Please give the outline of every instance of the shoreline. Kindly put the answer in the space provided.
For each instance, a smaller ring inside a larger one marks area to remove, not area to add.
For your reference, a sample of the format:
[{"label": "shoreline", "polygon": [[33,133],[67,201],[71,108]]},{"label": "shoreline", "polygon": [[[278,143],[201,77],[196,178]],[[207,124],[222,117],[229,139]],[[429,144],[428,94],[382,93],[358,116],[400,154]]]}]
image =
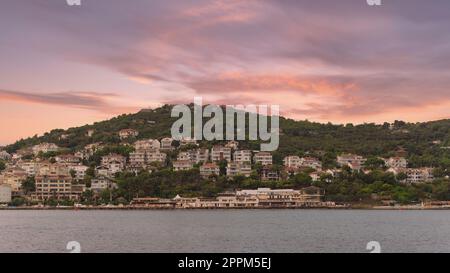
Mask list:
[{"label": "shoreline", "polygon": [[427,210],[450,210],[450,207],[432,206],[423,207],[415,206],[380,206],[366,207],[362,206],[338,207],[255,207],[251,208],[237,207],[204,208],[191,208],[145,207],[133,207],[129,206],[123,207],[106,207],[97,206],[93,207],[0,207],[0,211],[25,210],[41,210],[45,211],[52,210],[64,210],[68,211],[73,210],[73,211],[86,210],[107,210],[111,211],[116,210],[124,211],[139,210],[159,210],[163,211],[168,210],[216,210],[376,210],[380,211],[387,210],[399,210],[397,211],[406,210],[412,211]]}]

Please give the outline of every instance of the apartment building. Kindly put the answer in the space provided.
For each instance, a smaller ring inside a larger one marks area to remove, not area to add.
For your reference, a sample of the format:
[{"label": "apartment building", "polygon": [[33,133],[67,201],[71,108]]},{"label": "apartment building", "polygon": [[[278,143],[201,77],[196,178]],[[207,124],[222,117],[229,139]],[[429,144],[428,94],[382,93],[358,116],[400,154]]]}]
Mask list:
[{"label": "apartment building", "polygon": [[211,161],[215,162],[225,160],[229,162],[231,161],[231,148],[226,147],[219,145],[215,145],[211,150]]},{"label": "apartment building", "polygon": [[301,160],[299,156],[295,156],[291,155],[293,156],[286,156],[283,160],[284,166],[291,168],[296,168],[300,167],[301,163]]},{"label": "apartment building", "polygon": [[59,149],[59,148],[56,144],[52,143],[41,143],[36,145],[35,144],[32,148],[32,151],[35,156],[42,152],[43,153],[53,152],[57,152]]},{"label": "apartment building", "polygon": [[57,164],[51,164],[44,168],[40,168],[35,178],[36,188],[36,192],[34,195],[35,199],[40,200],[47,200],[51,198],[60,199],[71,199],[72,187],[72,178],[67,167]]},{"label": "apartment building", "polygon": [[6,184],[0,184],[0,204],[7,204],[11,202],[12,198],[12,188],[10,185]]},{"label": "apartment building", "polygon": [[0,184],[5,184],[9,185],[14,193],[16,193],[20,191],[22,187],[22,182],[24,182],[27,178],[27,173],[22,169],[16,166],[17,167],[10,167],[4,170],[0,175]]},{"label": "apartment building", "polygon": [[172,138],[163,138],[161,141],[161,149],[164,150],[168,151],[173,150],[174,147],[172,146],[173,140]]},{"label": "apartment building", "polygon": [[227,175],[228,177],[232,177],[240,175],[248,177],[251,175],[252,171],[251,165],[248,163],[243,163],[229,162],[227,165]]},{"label": "apartment building", "polygon": [[250,163],[251,165],[252,159],[252,152],[249,150],[239,150],[234,152],[233,157],[235,163]]},{"label": "apartment building", "polygon": [[220,175],[220,169],[218,165],[214,163],[206,163],[201,166],[200,167],[200,174],[203,178],[207,178],[213,175],[217,175],[216,176]]},{"label": "apartment building", "polygon": [[264,166],[271,165],[272,165],[273,160],[272,158],[272,154],[269,152],[259,152],[255,154],[254,158],[254,162],[257,164],[259,163]]},{"label": "apartment building", "polygon": [[193,162],[189,160],[178,160],[173,162],[173,167],[174,171],[178,171],[189,170],[193,168]]},{"label": "apartment building", "polygon": [[161,142],[155,139],[146,139],[144,140],[139,140],[135,142],[133,144],[136,151],[145,150],[153,150],[160,149],[161,147]]}]

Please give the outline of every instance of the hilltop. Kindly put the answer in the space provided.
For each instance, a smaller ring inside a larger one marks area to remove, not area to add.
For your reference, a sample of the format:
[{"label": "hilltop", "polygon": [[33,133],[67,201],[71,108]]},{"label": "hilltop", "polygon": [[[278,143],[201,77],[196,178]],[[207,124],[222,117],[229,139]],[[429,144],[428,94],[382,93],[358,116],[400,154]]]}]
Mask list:
[{"label": "hilltop", "polygon": [[[444,148],[450,145],[450,120],[446,120],[418,123],[408,123],[401,121],[397,121],[392,124],[386,123],[379,125],[371,123],[358,125],[349,124],[345,125],[324,124],[307,121],[301,121],[280,117],[280,125],[281,131],[279,148],[274,154],[274,162],[281,163],[284,156],[293,154],[302,156],[309,153],[322,159],[325,164],[335,158],[338,153],[348,152],[358,154],[368,157],[389,157],[400,153],[408,158],[411,166],[433,166],[450,167],[450,150]],[[159,139],[170,136],[170,129],[173,123],[177,118],[170,118],[172,105],[166,105],[155,109],[145,109],[133,114],[124,114],[111,119],[84,126],[71,128],[66,130],[56,129],[42,135],[20,140],[13,144],[5,147],[9,153],[43,142],[55,143],[60,147],[74,151],[78,150],[91,143],[100,142],[107,144],[117,144],[121,142],[118,133],[121,129],[130,128],[139,131],[138,139],[154,138]],[[259,149],[259,141],[243,141],[240,146],[254,150]],[[203,142],[202,145],[210,146],[216,143]],[[90,130],[94,130],[91,136],[87,135]]]}]

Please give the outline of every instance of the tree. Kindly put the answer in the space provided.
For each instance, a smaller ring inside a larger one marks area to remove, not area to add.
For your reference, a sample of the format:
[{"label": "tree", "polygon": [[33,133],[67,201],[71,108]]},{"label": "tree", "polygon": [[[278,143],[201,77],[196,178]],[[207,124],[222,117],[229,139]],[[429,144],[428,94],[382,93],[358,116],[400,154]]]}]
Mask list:
[{"label": "tree", "polygon": [[0,160],[0,171],[3,171],[6,167],[6,165],[4,161]]},{"label": "tree", "polygon": [[35,191],[35,178],[33,177],[27,177],[22,183],[22,188],[25,194],[28,194]]}]

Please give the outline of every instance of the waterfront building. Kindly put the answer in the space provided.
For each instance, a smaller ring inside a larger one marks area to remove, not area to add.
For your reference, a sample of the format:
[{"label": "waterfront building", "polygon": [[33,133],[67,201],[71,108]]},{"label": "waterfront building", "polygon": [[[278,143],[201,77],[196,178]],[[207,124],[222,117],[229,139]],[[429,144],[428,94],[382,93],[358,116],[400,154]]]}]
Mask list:
[{"label": "waterfront building", "polygon": [[117,184],[110,179],[110,178],[103,176],[101,176],[91,180],[91,185],[90,189],[96,193],[99,193],[105,190],[110,189],[110,190],[115,189],[117,188]]},{"label": "waterfront building", "polygon": [[10,167],[4,170],[0,175],[0,184],[6,184],[10,186],[13,192],[13,193],[17,193],[21,191],[22,186],[22,182],[24,182],[27,178],[27,173],[22,169],[16,166],[14,167]]},{"label": "waterfront building", "polygon": [[40,168],[36,175],[35,179],[36,187],[36,192],[33,197],[38,200],[47,200],[51,198],[58,199],[71,199],[72,187],[72,178],[67,167],[57,164],[51,164],[44,168]]},{"label": "waterfront building", "polygon": [[6,184],[0,184],[0,204],[7,204],[11,202],[12,196],[12,188],[10,185]]}]

